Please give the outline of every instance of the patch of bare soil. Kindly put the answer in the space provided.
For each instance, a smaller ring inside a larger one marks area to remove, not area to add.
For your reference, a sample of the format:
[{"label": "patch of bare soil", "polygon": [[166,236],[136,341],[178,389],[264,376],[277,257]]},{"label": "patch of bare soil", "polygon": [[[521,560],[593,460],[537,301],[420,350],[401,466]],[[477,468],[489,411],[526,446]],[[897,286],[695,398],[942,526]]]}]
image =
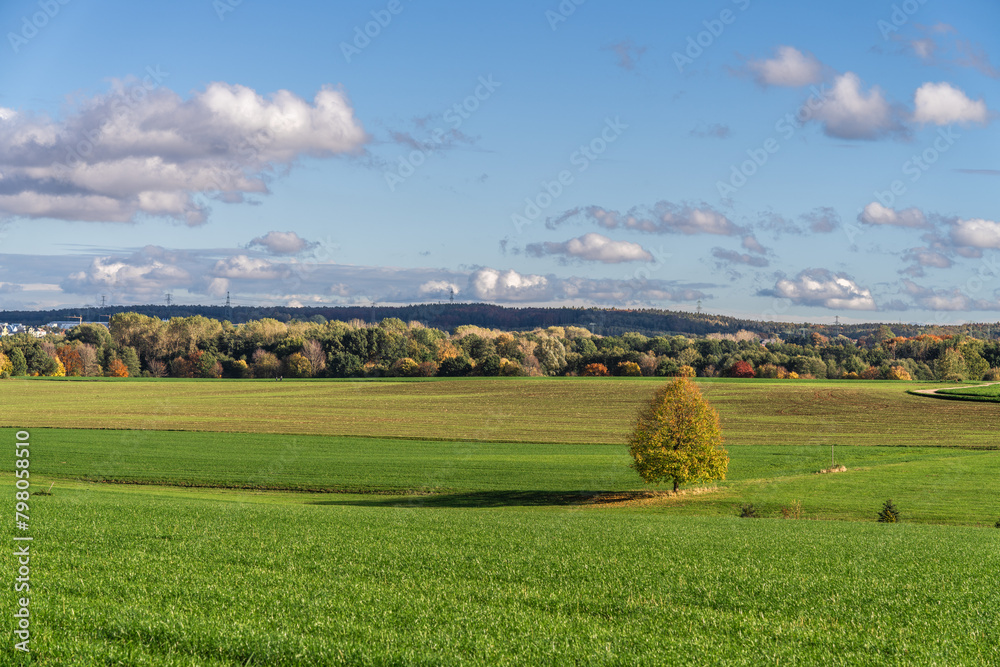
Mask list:
[{"label": "patch of bare soil", "polygon": [[814,474],[838,473],[841,472],[846,472],[847,468],[843,465],[837,465],[818,471]]}]

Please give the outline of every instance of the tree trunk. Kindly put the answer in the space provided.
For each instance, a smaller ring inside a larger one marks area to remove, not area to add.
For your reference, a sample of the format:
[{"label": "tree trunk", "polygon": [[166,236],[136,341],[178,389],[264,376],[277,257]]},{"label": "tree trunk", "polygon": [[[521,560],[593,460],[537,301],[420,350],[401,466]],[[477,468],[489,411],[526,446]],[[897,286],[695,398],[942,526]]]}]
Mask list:
[{"label": "tree trunk", "polygon": [[675,494],[678,492],[679,485],[677,479],[673,479],[673,490]]}]

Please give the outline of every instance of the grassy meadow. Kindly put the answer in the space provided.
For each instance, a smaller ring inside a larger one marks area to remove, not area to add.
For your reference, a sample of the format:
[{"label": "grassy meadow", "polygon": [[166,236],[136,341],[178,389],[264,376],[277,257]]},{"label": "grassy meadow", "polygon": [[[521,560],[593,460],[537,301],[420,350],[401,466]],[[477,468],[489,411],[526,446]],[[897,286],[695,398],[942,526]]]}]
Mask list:
[{"label": "grassy meadow", "polygon": [[[469,378],[398,381],[147,380],[83,379],[68,380],[10,379],[0,387],[5,402],[0,427],[50,427],[368,436],[372,437],[550,443],[621,444],[631,426],[637,404],[651,395],[661,378]],[[717,379],[698,382],[704,394],[720,412],[727,443],[745,445],[797,445],[835,442],[846,445],[995,447],[996,414],[977,405],[951,404],[907,394],[906,389],[936,388],[936,384],[915,382],[747,380]]]},{"label": "grassy meadow", "polygon": [[[984,403],[937,400],[905,393],[921,383],[710,380],[698,384],[721,414],[731,462],[727,480],[675,497],[651,496],[632,471],[622,441],[637,405],[659,382],[640,378],[464,379],[415,382],[93,381],[20,380],[0,382],[0,432],[10,444],[18,427],[31,430],[32,493],[52,487],[52,495],[32,496],[32,656],[26,661],[5,646],[0,664],[217,665],[610,664],[988,664],[1000,661],[1000,529],[1000,453],[991,437],[998,407]],[[890,496],[902,512],[902,524],[875,524],[875,512]],[[816,474],[831,463],[831,447],[847,473]],[[765,519],[738,519],[744,503],[753,503]],[[3,521],[0,537],[11,545],[13,526]],[[4,560],[10,580],[16,567],[9,555]],[[12,490],[14,475],[7,471],[0,478]]]}]

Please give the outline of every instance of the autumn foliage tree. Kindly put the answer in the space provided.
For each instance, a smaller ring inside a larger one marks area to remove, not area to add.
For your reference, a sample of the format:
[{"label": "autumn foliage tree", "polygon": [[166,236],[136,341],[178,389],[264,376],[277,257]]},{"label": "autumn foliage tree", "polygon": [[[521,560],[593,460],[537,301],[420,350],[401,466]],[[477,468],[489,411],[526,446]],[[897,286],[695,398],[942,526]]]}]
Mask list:
[{"label": "autumn foliage tree", "polygon": [[590,363],[584,367],[581,373],[582,376],[608,376],[609,372],[606,366],[600,363]]},{"label": "autumn foliage tree", "polygon": [[718,413],[712,408],[693,382],[684,377],[658,388],[650,402],[640,409],[633,432],[628,439],[629,451],[635,461],[632,466],[647,483],[658,484],[671,479],[675,493],[683,483],[725,479],[729,458],[724,448]]},{"label": "autumn foliage tree", "polygon": [[129,377],[128,369],[125,363],[118,359],[114,359],[109,364],[107,372],[109,377]]},{"label": "autumn foliage tree", "polygon": [[747,361],[739,360],[730,369],[729,375],[734,378],[755,378],[755,372],[752,366]]}]

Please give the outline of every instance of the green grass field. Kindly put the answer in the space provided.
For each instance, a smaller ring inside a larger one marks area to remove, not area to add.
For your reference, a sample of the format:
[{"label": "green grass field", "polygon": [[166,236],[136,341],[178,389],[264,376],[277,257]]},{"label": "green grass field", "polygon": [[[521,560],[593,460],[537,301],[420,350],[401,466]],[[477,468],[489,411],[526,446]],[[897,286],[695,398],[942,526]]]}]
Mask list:
[{"label": "green grass field", "polygon": [[[16,428],[30,428],[33,493],[53,485],[52,495],[31,498],[33,665],[785,664],[990,664],[1000,661],[1000,529],[1000,454],[993,439],[996,406],[907,395],[919,383],[719,380],[698,383],[722,415],[731,460],[729,477],[705,491],[671,498],[644,496],[621,441],[636,406],[658,383],[650,380],[558,378],[413,382],[11,381],[0,383],[2,437],[12,444]],[[903,524],[876,524],[874,514],[888,496],[901,508]],[[766,519],[736,518],[743,503],[754,503]],[[830,463],[830,444],[845,473],[815,474]],[[9,648],[0,653],[0,664],[27,664]],[[10,544],[14,526],[3,521],[0,537]],[[782,509],[799,508],[801,520],[782,519]],[[3,561],[11,581],[17,568],[10,554]],[[13,473],[0,478],[13,491]]]},{"label": "green grass field", "polygon": [[[118,380],[60,381],[31,379],[7,380],[2,386],[5,411],[0,415],[0,427],[52,427],[336,435],[505,442],[592,443],[620,444],[629,430],[637,403],[649,397],[662,378],[464,378],[453,380],[365,382],[196,380],[167,382]],[[860,381],[711,380],[698,382],[706,396],[720,412],[728,444],[736,445],[797,445],[835,442],[846,445],[995,447],[996,414],[979,406],[947,403],[907,394],[906,390],[936,386],[925,383]]]},{"label": "green grass field", "polygon": [[321,503],[313,496],[142,488],[70,488],[36,500],[37,551],[44,555],[33,600],[38,664],[80,665],[577,664],[990,664],[1000,660],[997,625],[1000,597],[1000,555],[995,531],[970,528],[676,516],[668,507],[649,510],[530,507],[471,508],[395,507]]},{"label": "green grass field", "polygon": [[938,392],[939,395],[943,395],[948,398],[956,398],[966,400],[989,402],[1000,402],[1000,384],[993,384],[984,386],[954,389],[943,389]]}]

